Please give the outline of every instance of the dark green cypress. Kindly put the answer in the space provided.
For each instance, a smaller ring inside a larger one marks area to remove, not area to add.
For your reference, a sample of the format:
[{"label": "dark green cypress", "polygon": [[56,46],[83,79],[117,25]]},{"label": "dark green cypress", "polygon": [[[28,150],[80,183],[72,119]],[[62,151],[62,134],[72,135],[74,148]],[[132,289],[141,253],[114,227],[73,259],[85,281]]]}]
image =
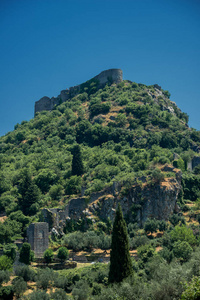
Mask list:
[{"label": "dark green cypress", "polygon": [[84,173],[84,169],[82,159],[80,147],[79,145],[75,145],[72,152],[73,156],[72,163],[72,175],[75,175],[80,176]]},{"label": "dark green cypress", "polygon": [[125,278],[132,274],[133,270],[129,250],[129,245],[127,229],[125,221],[123,217],[122,208],[121,210],[121,205],[119,204],[117,209],[115,218],[113,226],[112,241],[111,246],[110,261],[109,282],[111,283],[116,282],[120,282]]},{"label": "dark green cypress", "polygon": [[38,203],[39,199],[39,189],[32,179],[31,176],[30,171],[27,169],[25,169],[22,173],[21,178],[18,189],[21,196],[19,198],[19,206],[22,211],[25,215],[27,215],[31,214],[30,208],[32,204]]}]

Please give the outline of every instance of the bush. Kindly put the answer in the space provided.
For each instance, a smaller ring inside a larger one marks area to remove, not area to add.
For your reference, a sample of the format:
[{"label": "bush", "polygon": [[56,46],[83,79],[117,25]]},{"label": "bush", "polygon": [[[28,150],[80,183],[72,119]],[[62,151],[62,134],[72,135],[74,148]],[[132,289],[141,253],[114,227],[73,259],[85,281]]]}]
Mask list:
[{"label": "bush", "polygon": [[56,300],[68,300],[69,298],[66,294],[64,290],[60,289],[56,289],[53,293],[50,294],[51,299]]},{"label": "bush", "polygon": [[145,263],[151,258],[155,255],[156,255],[155,249],[152,245],[148,244],[143,246],[142,246],[137,249],[137,253],[139,258]]},{"label": "bush", "polygon": [[92,295],[100,295],[101,293],[101,285],[97,284],[99,283],[94,282],[93,284]]},{"label": "bush", "polygon": [[50,300],[50,298],[49,293],[48,295],[45,291],[41,290],[38,290],[34,291],[30,294],[22,299],[26,300]]},{"label": "bush", "polygon": [[78,176],[74,175],[76,176],[71,176],[70,178],[66,180],[65,191],[66,194],[70,195],[79,193],[81,190],[81,181],[82,181],[80,176]]},{"label": "bush", "polygon": [[23,243],[22,248],[20,250],[20,256],[19,261],[28,265],[33,259],[33,251],[31,251],[31,247],[29,243]]},{"label": "bush", "polygon": [[21,295],[25,292],[27,288],[27,283],[23,280],[24,279],[20,277],[16,277],[12,282],[13,288],[13,290],[17,297],[19,297]]},{"label": "bush", "polygon": [[154,219],[147,219],[145,223],[144,224],[144,229],[146,233],[151,233],[152,235],[152,233],[157,231],[158,227],[158,221]]},{"label": "bush", "polygon": [[9,281],[10,277],[9,272],[4,270],[0,270],[0,286],[4,281],[5,283]]},{"label": "bush", "polygon": [[63,245],[64,245],[68,248],[72,249],[75,251],[86,250],[86,249],[90,250],[93,248],[95,248],[101,245],[101,241],[98,235],[93,231],[88,231],[84,233],[78,231],[76,232],[70,233],[64,236]]},{"label": "bush", "polygon": [[157,168],[153,170],[152,173],[152,180],[157,183],[158,183],[164,180],[164,175],[161,171],[161,170]]},{"label": "bush", "polygon": [[185,290],[182,294],[181,296],[181,300],[196,300],[200,299],[200,277],[198,277],[194,276],[191,281],[190,283],[186,283],[185,286]]},{"label": "bush", "polygon": [[66,247],[63,247],[59,248],[58,252],[57,257],[63,262],[68,259],[69,256],[69,252],[67,248]]},{"label": "bush", "polygon": [[54,257],[53,250],[51,249],[47,249],[44,253],[43,255],[44,259],[47,264],[52,262],[53,260],[53,255]]},{"label": "bush", "polygon": [[58,177],[56,173],[53,170],[49,169],[42,169],[36,177],[35,180],[35,182],[42,192],[45,193],[49,190],[50,186],[57,183],[58,179]]},{"label": "bush", "polygon": [[53,283],[55,278],[55,274],[53,270],[48,268],[40,270],[39,269],[37,276],[37,287],[45,290],[48,288],[53,286]]},{"label": "bush", "polygon": [[89,287],[87,283],[85,281],[81,280],[76,282],[74,287],[72,291],[72,294],[75,299],[80,300],[84,300],[88,299],[89,293]]},{"label": "bush", "polygon": [[174,257],[174,255],[173,251],[170,251],[167,247],[163,247],[163,248],[160,252],[159,250],[159,255],[164,258],[167,262],[168,263],[170,263]]},{"label": "bush", "polygon": [[11,244],[7,245],[3,248],[3,251],[4,255],[5,255],[11,258],[12,262],[13,260],[13,263],[16,257],[16,247],[13,245],[9,245]]},{"label": "bush", "polygon": [[6,255],[2,255],[0,258],[0,270],[5,270],[3,271],[10,270],[12,269],[12,262],[11,258],[7,257]]},{"label": "bush", "polygon": [[59,199],[62,195],[63,191],[62,193],[62,185],[55,185],[51,186],[51,187],[49,191],[49,194],[53,200],[59,200]]},{"label": "bush", "polygon": [[174,256],[183,260],[184,261],[188,261],[190,258],[193,251],[192,247],[190,246],[188,242],[184,241],[178,241],[174,243],[173,248],[173,252]]},{"label": "bush", "polygon": [[71,284],[66,276],[56,276],[54,280],[54,285],[55,287],[60,288],[66,291],[67,292],[69,292],[69,286],[71,286]]},{"label": "bush", "polygon": [[197,241],[193,233],[192,229],[189,228],[184,225],[180,226],[176,226],[170,233],[170,235],[172,242],[180,241],[184,241],[189,243],[189,244],[193,246],[193,245],[197,244]]},{"label": "bush", "polygon": [[137,236],[130,240],[130,247],[131,249],[135,249],[141,246],[149,243],[150,241],[146,235],[141,235],[143,236]]},{"label": "bush", "polygon": [[179,160],[175,160],[173,161],[173,165],[175,168],[182,169],[180,170],[185,171],[185,164],[182,158],[177,159]]},{"label": "bush", "polygon": [[0,287],[0,299],[4,300],[8,300],[13,299],[14,294],[13,289],[13,287],[11,286],[3,286],[5,287]]},{"label": "bush", "polygon": [[35,281],[36,274],[34,270],[30,269],[29,266],[17,266],[15,270],[15,275],[19,277],[22,277],[26,282],[29,281]]},{"label": "bush", "polygon": [[180,221],[181,224],[185,224],[185,220],[184,217],[177,214],[174,214],[170,216],[169,219],[169,220],[173,226],[175,226],[179,224]]}]

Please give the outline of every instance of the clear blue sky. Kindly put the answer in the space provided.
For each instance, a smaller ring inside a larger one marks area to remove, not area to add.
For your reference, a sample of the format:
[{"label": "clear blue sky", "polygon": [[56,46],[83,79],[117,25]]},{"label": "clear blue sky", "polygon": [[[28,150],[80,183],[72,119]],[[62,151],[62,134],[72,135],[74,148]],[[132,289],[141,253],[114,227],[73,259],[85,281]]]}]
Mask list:
[{"label": "clear blue sky", "polygon": [[160,85],[171,93],[171,100],[176,102],[180,109],[189,114],[190,126],[200,131],[200,0],[194,0],[40,0],[0,0],[0,67],[0,136],[13,130],[15,124],[33,118],[34,108],[34,102],[45,96],[57,96],[61,90],[81,83],[98,74],[103,70],[111,68],[122,68],[125,79],[150,85],[156,83]]}]

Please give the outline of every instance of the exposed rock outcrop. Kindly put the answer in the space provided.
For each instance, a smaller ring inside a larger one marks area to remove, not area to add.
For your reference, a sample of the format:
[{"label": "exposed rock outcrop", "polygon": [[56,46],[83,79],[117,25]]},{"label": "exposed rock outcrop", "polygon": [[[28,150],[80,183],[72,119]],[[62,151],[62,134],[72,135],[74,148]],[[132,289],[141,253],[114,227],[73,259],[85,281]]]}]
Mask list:
[{"label": "exposed rock outcrop", "polygon": [[50,228],[51,227],[50,222],[57,229],[63,228],[67,219],[77,220],[81,218],[91,218],[91,215],[103,220],[110,218],[113,222],[115,215],[115,210],[118,204],[121,203],[124,216],[131,221],[137,222],[141,227],[148,218],[155,218],[161,220],[167,220],[172,213],[178,211],[177,201],[179,193],[181,189],[181,171],[170,165],[166,165],[160,170],[163,172],[170,172],[174,173],[174,177],[166,178],[162,181],[158,182],[151,180],[149,183],[149,178],[144,176],[140,178],[135,179],[135,184],[134,184],[128,188],[124,188],[124,184],[115,182],[112,186],[107,188],[102,191],[91,194],[90,199],[82,197],[71,199],[64,209],[55,209],[43,210],[44,220],[49,223]]}]

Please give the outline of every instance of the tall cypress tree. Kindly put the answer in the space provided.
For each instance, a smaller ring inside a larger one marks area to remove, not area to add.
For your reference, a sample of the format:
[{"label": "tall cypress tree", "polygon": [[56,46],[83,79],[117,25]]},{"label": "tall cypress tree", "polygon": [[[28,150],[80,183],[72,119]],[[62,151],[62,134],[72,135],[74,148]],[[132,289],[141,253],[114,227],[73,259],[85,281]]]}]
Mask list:
[{"label": "tall cypress tree", "polygon": [[72,152],[73,156],[72,163],[72,175],[75,175],[79,176],[83,174],[84,173],[84,169],[82,159],[80,147],[79,145],[75,145]]},{"label": "tall cypress tree", "polygon": [[133,270],[131,262],[131,259],[129,251],[129,245],[127,229],[125,221],[123,217],[122,208],[121,210],[121,205],[119,204],[117,209],[115,218],[113,226],[112,241],[111,246],[110,261],[109,282],[111,283],[116,282],[120,282],[125,278],[132,274]]},{"label": "tall cypress tree", "polygon": [[20,208],[25,215],[29,215],[30,213],[30,209],[31,205],[38,202],[39,200],[39,189],[35,183],[33,181],[31,177],[30,171],[27,169],[26,169],[22,172],[21,177],[21,179],[19,183],[18,189],[21,196],[18,199]]}]

